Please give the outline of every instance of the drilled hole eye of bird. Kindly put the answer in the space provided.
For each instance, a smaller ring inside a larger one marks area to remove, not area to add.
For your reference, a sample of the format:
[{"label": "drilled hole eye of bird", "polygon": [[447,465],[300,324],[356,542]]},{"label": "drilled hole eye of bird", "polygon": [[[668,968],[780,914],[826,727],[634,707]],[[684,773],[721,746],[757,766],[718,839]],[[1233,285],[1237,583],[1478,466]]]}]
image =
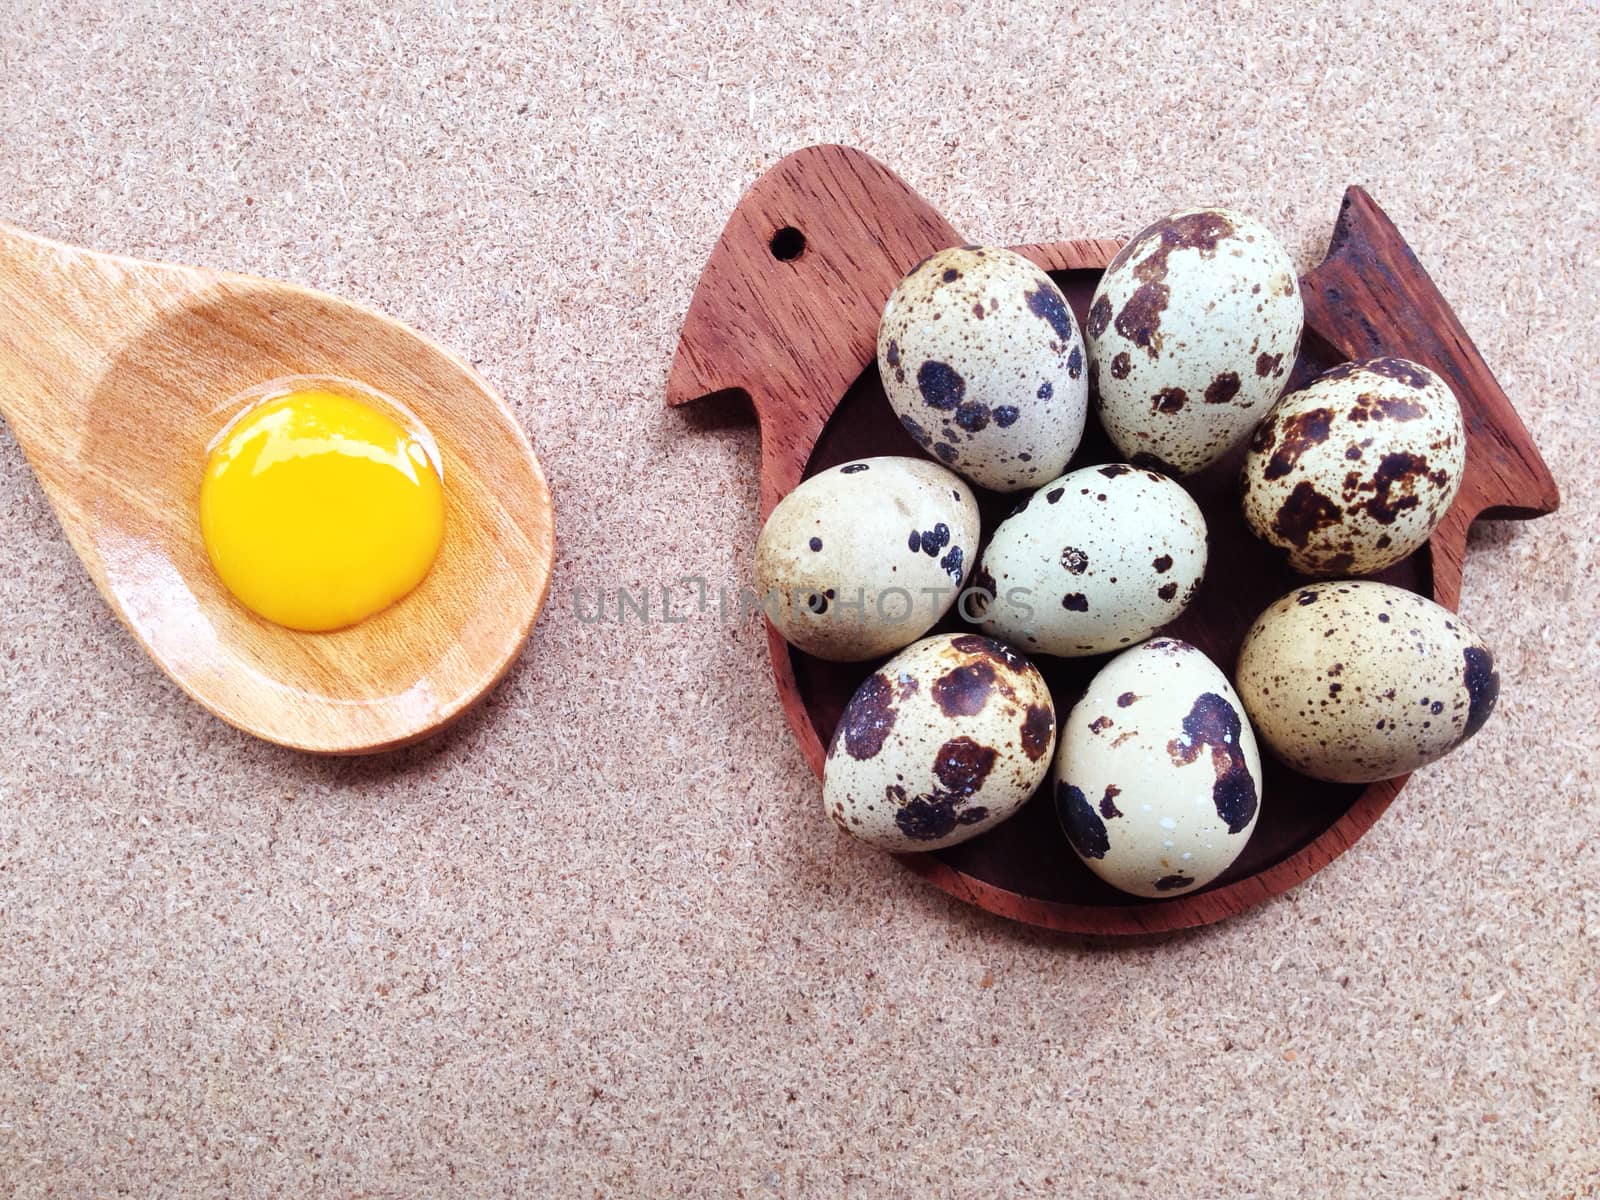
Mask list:
[{"label": "drilled hole eye of bird", "polygon": [[802,232],[793,226],[784,226],[774,233],[769,244],[770,251],[777,260],[790,261],[798,258],[806,249],[806,239]]}]

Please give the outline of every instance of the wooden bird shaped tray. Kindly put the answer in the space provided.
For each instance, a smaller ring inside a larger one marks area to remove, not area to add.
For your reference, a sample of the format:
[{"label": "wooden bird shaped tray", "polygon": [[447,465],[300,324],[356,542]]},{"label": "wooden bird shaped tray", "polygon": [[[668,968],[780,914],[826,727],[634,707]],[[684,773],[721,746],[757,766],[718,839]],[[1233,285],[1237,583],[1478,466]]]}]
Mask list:
[{"label": "wooden bird shaped tray", "polygon": [[[668,381],[667,403],[678,406],[714,394],[743,393],[753,406],[761,431],[760,507],[763,518],[802,478],[851,459],[884,454],[924,456],[890,411],[874,362],[879,319],[888,295],[908,270],[930,253],[968,241],[883,164],[852,148],[816,145],[783,159],[752,186],[729,219],[694,292]],[[1527,519],[1555,511],[1557,488],[1525,428],[1463,328],[1391,221],[1361,188],[1351,187],[1344,198],[1326,259],[1302,278],[1307,327],[1289,390],[1343,360],[1395,354],[1426,364],[1447,379],[1461,402],[1468,436],[1467,467],[1458,497],[1429,546],[1377,577],[1456,607],[1468,526],[1478,517]],[[996,914],[1061,931],[1126,934],[1173,930],[1222,920],[1291,887],[1346,851],[1385,812],[1406,781],[1403,777],[1366,786],[1320,782],[1297,774],[1263,754],[1262,814],[1248,846],[1226,873],[1204,890],[1166,900],[1144,900],[1110,889],[1078,861],[1057,824],[1047,782],[1015,817],[967,843],[899,859],[944,891]],[[1230,673],[1247,628],[1268,604],[1300,582],[1277,553],[1249,533],[1237,498],[1243,449],[1185,482],[1208,518],[1210,544],[1207,578],[1191,607],[1166,631],[1196,644]],[[819,775],[836,723],[852,692],[880,662],[824,663],[788,646],[768,625],[771,659],[780,700],[805,758]],[[1122,243],[1113,239],[1085,239],[1014,247],[1052,274],[1083,323],[1095,284]],[[1037,657],[1063,717],[1108,656],[1068,660]],[[1115,460],[1116,454],[1092,417],[1072,468]],[[978,490],[985,538],[1015,501]],[[953,614],[934,631],[961,627]]]}]

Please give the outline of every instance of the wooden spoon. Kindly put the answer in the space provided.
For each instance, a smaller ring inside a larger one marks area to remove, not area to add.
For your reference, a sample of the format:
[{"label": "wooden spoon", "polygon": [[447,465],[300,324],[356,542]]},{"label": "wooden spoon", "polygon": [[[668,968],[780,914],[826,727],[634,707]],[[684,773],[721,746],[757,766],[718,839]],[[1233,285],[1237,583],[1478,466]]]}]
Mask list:
[{"label": "wooden spoon", "polygon": [[[385,316],[302,287],[188,267],[157,264],[93,253],[35,237],[0,222],[0,407],[96,586],[152,658],[183,690],[226,722],[277,744],[323,753],[360,753],[396,747],[426,736],[460,715],[505,673],[527,637],[547,595],[553,552],[552,502],[539,464],[509,409],[475,372],[441,347]],[[316,634],[291,631],[257,617],[237,602],[213,573],[196,519],[198,494],[209,442],[242,405],[241,394],[294,377],[352,381],[399,401],[424,423],[438,444],[446,487],[446,536],[438,558],[420,587],[391,608],[347,630]]]}]

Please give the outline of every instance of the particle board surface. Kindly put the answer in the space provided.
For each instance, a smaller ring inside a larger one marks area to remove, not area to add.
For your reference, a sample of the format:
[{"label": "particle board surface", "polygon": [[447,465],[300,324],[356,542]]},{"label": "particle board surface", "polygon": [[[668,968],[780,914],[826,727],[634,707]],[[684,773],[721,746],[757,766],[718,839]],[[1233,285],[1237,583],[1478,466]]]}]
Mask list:
[{"label": "particle board surface", "polygon": [[[458,349],[502,392],[531,436],[556,495],[558,546],[551,600],[521,661],[483,707],[441,738],[377,760],[319,761],[250,740],[183,700],[96,597],[8,432],[0,447],[0,1195],[816,1195],[1590,1195],[1600,1184],[1600,843],[1595,748],[1600,719],[1597,571],[1600,343],[1594,263],[1600,260],[1600,16],[1592,5],[1342,6],[1306,16],[1287,6],[751,7],[224,3],[10,5],[0,36],[0,217],[72,243],[287,278],[378,306]],[[1363,183],[1402,228],[1517,406],[1561,484],[1563,510],[1534,524],[1481,524],[1469,543],[1461,609],[1494,645],[1505,686],[1494,721],[1456,756],[1421,773],[1356,850],[1280,900],[1191,936],[1104,946],[1021,931],[954,902],[832,830],[770,686],[762,628],[718,615],[717,589],[742,583],[757,530],[757,432],[735,408],[669,412],[660,401],[678,327],[704,259],[743,188],[787,151],[819,140],[852,143],[886,162],[968,235],[1003,243],[1129,233],[1167,207],[1207,199],[1252,211],[1280,232],[1302,269],[1319,258],[1345,184]],[[650,621],[617,621],[617,588],[650,594]]]}]

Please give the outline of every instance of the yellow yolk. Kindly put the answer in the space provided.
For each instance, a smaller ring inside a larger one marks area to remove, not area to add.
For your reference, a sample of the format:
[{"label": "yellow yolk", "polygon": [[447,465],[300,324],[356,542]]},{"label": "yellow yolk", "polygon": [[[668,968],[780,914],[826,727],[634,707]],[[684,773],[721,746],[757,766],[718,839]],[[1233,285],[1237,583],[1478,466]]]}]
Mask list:
[{"label": "yellow yolk", "polygon": [[423,442],[389,415],[363,402],[328,391],[305,390],[272,399],[251,410],[226,431],[209,456],[200,495],[200,527],[211,560],[222,581],[240,602],[267,620],[301,631],[327,631],[349,626],[388,607],[415,588],[429,570],[441,545],[444,521],[443,490],[439,473]]}]

